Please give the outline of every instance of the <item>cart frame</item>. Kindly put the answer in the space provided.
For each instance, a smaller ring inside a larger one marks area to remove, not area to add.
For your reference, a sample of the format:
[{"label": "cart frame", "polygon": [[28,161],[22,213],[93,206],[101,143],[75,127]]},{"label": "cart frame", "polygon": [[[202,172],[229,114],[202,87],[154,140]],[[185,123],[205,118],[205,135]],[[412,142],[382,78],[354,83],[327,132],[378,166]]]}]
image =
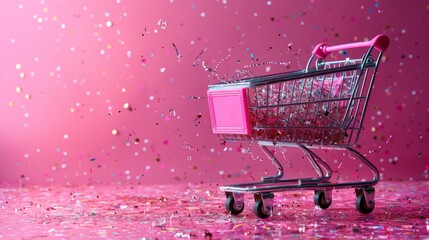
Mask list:
[{"label": "cart frame", "polygon": [[[382,55],[389,45],[389,38],[384,35],[378,35],[370,41],[346,44],[329,47],[325,44],[318,44],[314,49],[305,70],[270,75],[236,81],[210,85],[208,92],[209,106],[213,130],[223,140],[244,140],[257,141],[261,148],[277,169],[277,175],[264,177],[258,182],[254,182],[221,186],[220,189],[226,193],[226,210],[235,216],[244,210],[244,193],[253,193],[255,201],[253,211],[259,218],[266,218],[272,215],[274,192],[294,190],[315,190],[314,203],[322,209],[328,208],[332,202],[332,189],[355,188],[357,211],[366,214],[372,212],[375,206],[375,186],[379,180],[379,171],[368,159],[353,148],[359,137],[375,78]],[[347,151],[369,169],[374,178],[368,180],[334,183],[330,181],[333,172],[329,164],[314,152],[311,148],[318,148]],[[317,177],[284,179],[284,167],[268,147],[296,147],[302,150],[315,170]],[[325,62],[326,56],[335,51],[366,47],[368,51],[359,59]],[[330,103],[336,118],[334,122],[312,120],[314,115],[321,119],[319,111],[322,107],[328,109]],[[348,78],[349,90],[343,90],[343,81]],[[338,75],[341,83],[337,85],[335,91],[333,82]],[[296,117],[290,117],[303,109],[306,114]],[[375,61],[371,54],[375,48],[379,52]],[[313,130],[322,133],[318,138],[312,137]],[[333,134],[341,131],[344,136],[336,135],[337,140],[333,140]],[[283,92],[288,92],[287,98],[279,98]],[[276,123],[269,123],[268,118],[275,119]],[[310,68],[316,57],[315,68]],[[225,103],[231,103],[231,106],[225,107]],[[312,97],[316,89],[317,97]],[[316,82],[320,89],[313,86]],[[222,115],[225,111],[231,114]],[[231,108],[239,110],[231,112]],[[270,102],[271,97],[276,99]],[[347,77],[347,73],[353,74]]]}]

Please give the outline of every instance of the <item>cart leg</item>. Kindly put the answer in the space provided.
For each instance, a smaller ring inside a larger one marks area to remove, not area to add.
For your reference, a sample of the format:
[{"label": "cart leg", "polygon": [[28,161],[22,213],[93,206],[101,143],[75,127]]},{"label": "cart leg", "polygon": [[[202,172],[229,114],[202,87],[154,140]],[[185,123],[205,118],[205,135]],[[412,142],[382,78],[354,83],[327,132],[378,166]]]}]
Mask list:
[{"label": "cart leg", "polygon": [[312,151],[300,143],[299,145],[298,145],[301,149],[306,155],[315,170],[319,176],[321,178],[318,178],[320,182],[326,182],[330,179],[332,174],[332,170],[328,164],[324,161],[316,154]]},{"label": "cart leg", "polygon": [[346,149],[352,153],[360,159],[371,171],[373,175],[373,179],[372,181],[360,182],[361,185],[368,186],[372,186],[378,183],[379,179],[379,172],[378,170],[370,161],[357,151],[352,148],[348,147],[344,148]]},{"label": "cart leg", "polygon": [[284,174],[284,170],[283,167],[276,157],[272,153],[268,148],[267,146],[263,145],[262,146],[260,142],[259,144],[261,148],[264,152],[271,160],[272,162],[276,167],[278,171],[277,175],[274,176],[262,177],[261,181],[264,182],[273,182],[282,178]]},{"label": "cart leg", "polygon": [[253,210],[256,216],[257,216],[263,219],[267,218],[271,216],[273,211],[273,206],[274,194],[272,193],[256,193],[255,195],[254,193],[255,204]]},{"label": "cart leg", "polygon": [[[301,149],[306,155],[319,177],[318,178],[302,179],[298,179],[302,182],[326,182],[330,179],[332,174],[332,170],[329,165],[322,160],[319,156],[309,149],[300,143],[299,145],[294,145],[301,148]],[[260,147],[264,152],[270,159],[277,169],[278,171],[277,175],[273,176],[262,177],[261,182],[274,182],[280,180],[284,175],[284,170],[282,165],[279,161],[269,149],[265,146],[263,142],[259,142]]]}]

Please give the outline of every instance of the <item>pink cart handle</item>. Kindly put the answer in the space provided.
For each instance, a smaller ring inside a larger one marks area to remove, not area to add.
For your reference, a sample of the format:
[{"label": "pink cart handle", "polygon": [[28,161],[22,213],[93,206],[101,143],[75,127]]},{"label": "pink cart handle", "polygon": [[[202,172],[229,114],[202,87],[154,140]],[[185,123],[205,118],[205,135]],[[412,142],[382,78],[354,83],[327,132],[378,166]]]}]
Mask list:
[{"label": "pink cart handle", "polygon": [[350,49],[355,48],[368,47],[372,46],[379,51],[385,51],[388,47],[390,43],[390,42],[389,38],[385,35],[381,34],[375,37],[371,40],[366,42],[361,42],[351,43],[333,46],[328,47],[325,43],[321,43],[316,46],[312,52],[315,55],[320,58],[324,58],[329,54],[335,51]]}]

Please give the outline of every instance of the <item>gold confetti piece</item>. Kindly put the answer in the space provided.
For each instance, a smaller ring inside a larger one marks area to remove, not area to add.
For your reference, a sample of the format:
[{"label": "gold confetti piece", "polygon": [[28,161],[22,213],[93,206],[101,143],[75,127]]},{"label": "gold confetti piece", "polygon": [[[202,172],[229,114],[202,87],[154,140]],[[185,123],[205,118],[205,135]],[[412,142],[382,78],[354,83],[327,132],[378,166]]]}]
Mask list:
[{"label": "gold confetti piece", "polygon": [[243,226],[245,224],[237,224],[239,225],[235,225],[232,230],[234,230],[238,228]]},{"label": "gold confetti piece", "polygon": [[268,230],[272,229],[271,228],[265,225],[261,228]]}]

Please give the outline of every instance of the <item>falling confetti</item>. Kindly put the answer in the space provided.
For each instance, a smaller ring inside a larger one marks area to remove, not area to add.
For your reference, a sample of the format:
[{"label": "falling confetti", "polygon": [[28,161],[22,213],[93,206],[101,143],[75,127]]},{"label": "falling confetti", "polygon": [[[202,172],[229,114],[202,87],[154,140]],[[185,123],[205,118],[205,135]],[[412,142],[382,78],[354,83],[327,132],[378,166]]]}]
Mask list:
[{"label": "falling confetti", "polygon": [[167,21],[163,20],[164,19],[159,19],[157,23],[158,27],[159,25],[161,29],[165,30],[168,24]]},{"label": "falling confetti", "polygon": [[[205,97],[197,96],[188,96],[187,99],[205,99]],[[184,96],[181,97],[186,98]]]},{"label": "falling confetti", "polygon": [[386,144],[390,144],[388,143],[393,139],[393,135],[390,134],[387,140],[386,139]]},{"label": "falling confetti", "polygon": [[182,56],[179,52],[175,44],[173,42],[172,44],[175,49],[176,53],[176,55],[177,57],[179,61],[181,61],[179,60],[183,57]]},{"label": "falling confetti", "polygon": [[197,63],[202,61],[200,58],[203,53],[208,49],[206,47],[204,50],[200,50],[202,51],[198,54],[193,62],[193,65],[191,66],[195,66],[194,67],[198,65],[199,64]]},{"label": "falling confetti", "polygon": [[248,68],[262,66],[271,64],[269,65],[279,65],[288,67],[290,64],[290,62],[280,62],[270,61],[266,61],[268,62],[254,63],[256,64],[245,65],[244,68]]}]

